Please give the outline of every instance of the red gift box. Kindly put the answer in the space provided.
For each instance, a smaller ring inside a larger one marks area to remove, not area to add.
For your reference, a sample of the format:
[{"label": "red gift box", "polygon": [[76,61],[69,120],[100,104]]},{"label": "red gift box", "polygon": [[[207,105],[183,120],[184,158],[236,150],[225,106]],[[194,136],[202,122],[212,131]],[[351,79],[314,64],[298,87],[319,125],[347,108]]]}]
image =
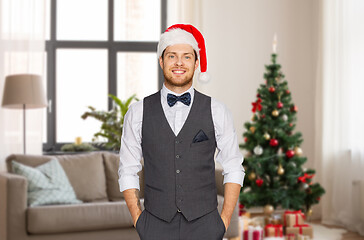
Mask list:
[{"label": "red gift box", "polygon": [[283,226],[280,224],[269,224],[265,226],[265,237],[282,237],[283,235]]},{"label": "red gift box", "polygon": [[263,229],[259,226],[256,227],[250,226],[249,225],[248,230],[244,230],[243,235],[243,240],[262,240],[263,238]]}]

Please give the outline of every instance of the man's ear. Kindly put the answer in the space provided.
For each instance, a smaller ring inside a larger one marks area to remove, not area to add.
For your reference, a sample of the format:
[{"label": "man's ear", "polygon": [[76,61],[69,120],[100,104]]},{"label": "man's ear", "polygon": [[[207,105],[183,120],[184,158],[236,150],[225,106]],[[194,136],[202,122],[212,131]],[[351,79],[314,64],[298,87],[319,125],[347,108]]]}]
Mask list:
[{"label": "man's ear", "polygon": [[159,57],[159,63],[162,70],[163,70],[163,61],[162,57]]},{"label": "man's ear", "polygon": [[198,58],[195,62],[195,70],[198,68],[199,64],[199,60]]}]

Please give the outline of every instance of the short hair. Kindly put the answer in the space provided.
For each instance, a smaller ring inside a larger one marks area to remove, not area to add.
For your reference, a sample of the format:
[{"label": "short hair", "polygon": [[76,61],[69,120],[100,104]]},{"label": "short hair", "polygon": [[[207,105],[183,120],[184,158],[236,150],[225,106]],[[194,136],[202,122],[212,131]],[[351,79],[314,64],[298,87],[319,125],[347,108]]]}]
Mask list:
[{"label": "short hair", "polygon": [[[193,49],[195,57],[195,61],[199,60],[198,59],[198,56],[196,51]],[[166,49],[164,49],[161,56],[163,61],[164,61],[164,54]]]}]

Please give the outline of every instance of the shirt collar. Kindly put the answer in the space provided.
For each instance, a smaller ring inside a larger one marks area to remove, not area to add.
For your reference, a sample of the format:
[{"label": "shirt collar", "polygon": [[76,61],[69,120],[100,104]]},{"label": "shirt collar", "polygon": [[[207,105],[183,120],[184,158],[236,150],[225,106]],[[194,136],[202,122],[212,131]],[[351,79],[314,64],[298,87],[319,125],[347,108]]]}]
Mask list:
[{"label": "shirt collar", "polygon": [[178,94],[170,90],[166,87],[164,83],[163,82],[163,86],[161,90],[161,96],[164,101],[167,101],[167,94],[169,93],[173,94],[177,96],[183,95],[185,93],[189,92],[191,95],[191,102],[190,106],[191,106],[194,98],[194,89],[192,85],[189,89],[182,93]]}]

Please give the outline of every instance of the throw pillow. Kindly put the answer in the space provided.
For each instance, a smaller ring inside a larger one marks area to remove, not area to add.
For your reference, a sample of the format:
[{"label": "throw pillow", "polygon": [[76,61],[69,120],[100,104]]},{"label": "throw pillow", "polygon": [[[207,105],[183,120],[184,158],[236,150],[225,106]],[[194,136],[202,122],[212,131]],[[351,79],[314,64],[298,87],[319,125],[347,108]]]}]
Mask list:
[{"label": "throw pillow", "polygon": [[62,167],[57,159],[52,159],[44,164],[38,166],[34,168],[19,163],[15,161],[12,161],[13,172],[20,175],[24,176],[28,181],[28,206],[50,205],[53,204],[65,204],[82,203],[82,201],[78,200],[72,187]]}]

